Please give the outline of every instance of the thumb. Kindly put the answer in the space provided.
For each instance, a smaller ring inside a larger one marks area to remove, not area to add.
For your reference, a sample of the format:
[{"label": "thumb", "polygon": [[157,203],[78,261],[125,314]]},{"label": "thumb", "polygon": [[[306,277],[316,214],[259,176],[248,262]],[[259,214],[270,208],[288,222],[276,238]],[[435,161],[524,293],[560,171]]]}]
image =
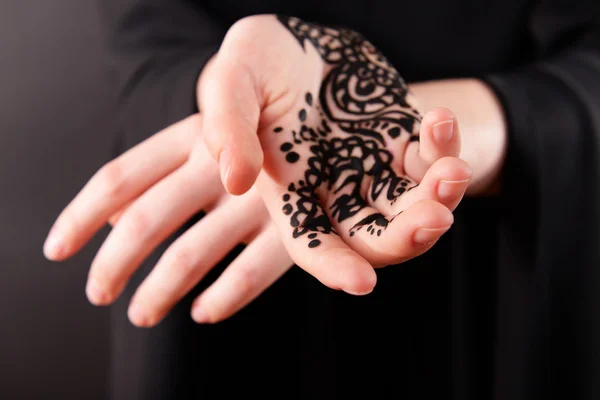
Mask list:
[{"label": "thumb", "polygon": [[405,154],[404,166],[406,174],[413,179],[421,181],[431,166],[438,160],[445,157],[459,157],[461,152],[461,139],[459,127],[456,115],[450,110],[446,108],[438,107],[426,113],[421,122],[419,137],[419,141],[414,141],[409,144]]},{"label": "thumb", "polygon": [[199,81],[198,88],[198,95],[200,112],[203,118],[203,135],[205,143],[211,155],[220,165],[221,180],[225,188],[230,194],[237,195],[243,194],[253,185],[263,164],[263,153],[257,133],[261,109],[252,74],[249,68],[238,61],[225,58],[218,55],[206,66]]}]

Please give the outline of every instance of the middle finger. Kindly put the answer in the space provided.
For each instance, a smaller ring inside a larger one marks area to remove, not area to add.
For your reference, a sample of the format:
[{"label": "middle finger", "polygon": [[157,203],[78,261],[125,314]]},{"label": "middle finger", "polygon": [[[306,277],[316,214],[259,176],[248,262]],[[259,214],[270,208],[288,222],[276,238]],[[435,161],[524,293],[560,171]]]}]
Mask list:
[{"label": "middle finger", "polygon": [[159,322],[170,309],[188,292],[222,259],[237,245],[260,228],[268,216],[260,197],[252,190],[239,197],[232,197],[209,213],[173,243],[162,256],[155,267],[138,289],[131,302],[129,317],[132,323],[138,326],[152,326]]},{"label": "middle finger", "polygon": [[205,157],[194,162],[190,161],[147,191],[126,210],[102,245],[92,263],[87,284],[86,291],[89,301],[97,306],[111,303],[121,291],[130,277],[144,259],[164,240],[197,212],[211,205],[223,191],[219,181],[218,171],[212,159]]}]

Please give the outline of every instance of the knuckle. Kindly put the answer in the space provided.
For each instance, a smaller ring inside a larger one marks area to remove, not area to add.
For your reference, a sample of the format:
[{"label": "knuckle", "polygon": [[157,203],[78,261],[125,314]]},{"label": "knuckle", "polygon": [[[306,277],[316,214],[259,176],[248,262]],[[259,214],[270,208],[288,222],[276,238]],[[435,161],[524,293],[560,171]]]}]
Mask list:
[{"label": "knuckle", "polygon": [[245,33],[247,29],[251,29],[257,26],[257,24],[260,24],[260,21],[266,17],[262,15],[253,15],[247,16],[242,18],[238,20],[230,27],[229,32],[236,32],[241,31]]},{"label": "knuckle", "polygon": [[151,227],[152,227],[151,216],[143,211],[135,209],[127,211],[124,219],[123,224],[125,228],[132,237],[137,238],[147,238],[149,235]]},{"label": "knuckle", "polygon": [[173,251],[166,255],[167,263],[171,269],[175,270],[179,274],[185,275],[189,275],[196,269],[197,265],[196,259],[191,252],[186,250],[178,249]]},{"label": "knuckle", "polygon": [[104,165],[99,171],[97,177],[101,191],[105,193],[105,195],[112,197],[116,197],[120,195],[125,187],[125,179],[123,170],[120,164],[117,160],[113,160]]},{"label": "knuckle", "polygon": [[239,272],[236,279],[234,285],[235,291],[241,297],[249,295],[253,293],[257,287],[259,283],[259,275],[258,271],[254,268],[245,268]]},{"label": "knuckle", "polygon": [[248,52],[248,48],[258,51],[262,50],[256,43],[260,43],[264,40],[269,39],[269,35],[272,34],[270,30],[265,28],[273,17],[270,15],[253,15],[239,19],[229,28],[224,41],[224,48],[235,49],[249,56],[254,52]]}]

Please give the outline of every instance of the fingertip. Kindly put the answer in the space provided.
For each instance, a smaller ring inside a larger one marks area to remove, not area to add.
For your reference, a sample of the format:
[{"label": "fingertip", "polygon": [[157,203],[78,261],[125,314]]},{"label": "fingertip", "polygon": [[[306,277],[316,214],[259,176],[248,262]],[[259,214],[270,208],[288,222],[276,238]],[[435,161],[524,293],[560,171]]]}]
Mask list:
[{"label": "fingertip", "polygon": [[421,124],[419,136],[420,140],[409,144],[406,154],[405,161],[405,171],[411,178],[420,181],[432,164],[441,158],[446,157],[459,157],[461,152],[461,143],[460,132],[456,115],[449,109],[440,107],[430,111],[424,116]]},{"label": "fingertip", "polygon": [[139,328],[146,328],[150,327],[154,325],[146,313],[141,306],[135,303],[132,303],[129,308],[127,313],[129,321],[135,326]]},{"label": "fingertip", "polygon": [[43,248],[43,253],[46,258],[50,261],[61,261],[64,256],[65,252],[65,247],[62,239],[56,234],[50,234],[47,238],[44,243]]},{"label": "fingertip", "polygon": [[324,282],[327,286],[340,289],[347,293],[354,295],[366,295],[372,292],[377,282],[377,276],[375,271],[371,264],[350,249],[339,248],[328,251],[324,260],[323,258],[323,268],[327,268],[326,264],[333,263],[340,274],[337,278],[335,283],[331,282]]},{"label": "fingertip", "polygon": [[210,316],[198,301],[192,307],[191,312],[191,316],[194,321],[199,324],[205,324],[213,322]]},{"label": "fingertip", "polygon": [[452,138],[454,134],[454,119],[446,119],[436,123],[432,125],[431,129],[433,138],[438,145],[443,145],[449,142]]},{"label": "fingertip", "polygon": [[[402,213],[402,217],[411,219],[417,217],[410,225],[412,225],[413,229],[424,228],[436,228],[454,224],[454,215],[446,206],[435,200],[429,199],[423,199],[416,202],[409,207]],[[397,229],[403,229],[399,225]],[[397,224],[392,224],[393,226]]]},{"label": "fingertip", "polygon": [[473,172],[469,164],[465,161],[456,157],[442,157],[435,162],[427,172],[427,173],[423,180],[433,179],[442,180],[450,180],[454,181],[463,180],[471,180]]},{"label": "fingertip", "polygon": [[221,180],[225,189],[232,195],[241,195],[247,192],[254,184],[262,167],[262,151],[258,154],[255,152],[243,157],[236,159],[232,159],[230,150],[226,149],[222,153],[219,160],[220,168]]},{"label": "fingertip", "polygon": [[431,200],[422,200],[414,205],[415,211],[419,212],[421,207],[428,210],[427,216],[416,226],[412,235],[412,239],[417,251],[417,255],[431,247],[450,229],[454,222],[454,215],[448,208],[438,202]]},{"label": "fingertip", "polygon": [[[351,295],[356,296],[364,296],[370,294],[374,290],[375,286],[375,282],[371,283],[372,279],[366,279],[368,280],[357,282],[356,284],[348,285],[343,291]],[[375,272],[372,274],[376,276]]]},{"label": "fingertip", "polygon": [[441,236],[449,230],[451,226],[447,224],[447,226],[435,228],[421,228],[417,229],[413,235],[413,241],[418,245],[432,246]]},{"label": "fingertip", "polygon": [[360,272],[355,275],[348,278],[347,279],[345,284],[342,288],[343,291],[349,294],[357,296],[362,296],[370,294],[374,289],[376,285],[377,281],[377,276],[375,270],[371,265],[367,263],[369,268],[363,268]]},{"label": "fingertip", "polygon": [[427,172],[419,187],[419,191],[423,191],[422,195],[427,196],[432,199],[439,201],[451,210],[454,210],[464,195],[472,179],[472,171],[468,163],[463,160],[453,157],[444,157],[435,162]]},{"label": "fingertip", "polygon": [[94,278],[89,278],[85,290],[88,301],[92,304],[96,306],[105,306],[111,303],[111,298],[109,295]]},{"label": "fingertip", "polygon": [[426,161],[432,162],[436,159],[442,156],[458,156],[460,153],[460,134],[457,117],[450,109],[439,107],[428,112],[423,119],[420,130],[420,135],[421,139],[424,143],[423,156]]},{"label": "fingertip", "polygon": [[230,176],[233,168],[232,161],[229,150],[225,149],[221,153],[218,158],[219,165],[220,171],[220,175],[222,183],[226,190],[230,191],[230,187],[231,185],[229,181]]}]

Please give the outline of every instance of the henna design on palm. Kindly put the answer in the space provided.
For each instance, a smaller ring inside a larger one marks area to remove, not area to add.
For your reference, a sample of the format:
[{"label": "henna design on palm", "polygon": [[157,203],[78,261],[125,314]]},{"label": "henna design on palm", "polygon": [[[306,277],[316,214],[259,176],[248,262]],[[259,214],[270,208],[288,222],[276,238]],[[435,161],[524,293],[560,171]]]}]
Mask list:
[{"label": "henna design on palm", "polygon": [[[335,198],[328,207],[330,216],[341,222],[355,215],[367,206],[368,202],[361,193],[361,187],[367,178],[371,181],[367,195],[373,201],[384,195],[392,205],[399,196],[417,186],[410,179],[396,175],[391,166],[393,155],[385,148],[387,139],[394,140],[404,133],[412,140],[418,140],[418,132],[421,115],[407,100],[408,88],[396,70],[376,48],[358,33],[344,28],[333,29],[285,16],[278,16],[279,21],[294,35],[304,49],[306,41],[313,45],[330,68],[322,82],[317,103],[310,92],[305,94],[306,107],[298,111],[299,128],[288,130],[278,126],[274,131],[278,134],[290,134],[290,140],[283,143],[280,148],[289,163],[298,163],[302,157],[294,149],[296,145],[310,144],[310,153],[303,179],[289,185],[287,194],[283,196],[283,213],[290,216],[294,239],[307,234],[310,248],[320,245],[318,234],[336,234],[317,192],[324,190]],[[392,219],[375,212],[354,225],[350,231],[350,237],[365,226],[368,234],[380,236]],[[319,114],[320,124],[307,124],[307,115],[316,110]],[[333,135],[332,125],[344,134]]]}]

